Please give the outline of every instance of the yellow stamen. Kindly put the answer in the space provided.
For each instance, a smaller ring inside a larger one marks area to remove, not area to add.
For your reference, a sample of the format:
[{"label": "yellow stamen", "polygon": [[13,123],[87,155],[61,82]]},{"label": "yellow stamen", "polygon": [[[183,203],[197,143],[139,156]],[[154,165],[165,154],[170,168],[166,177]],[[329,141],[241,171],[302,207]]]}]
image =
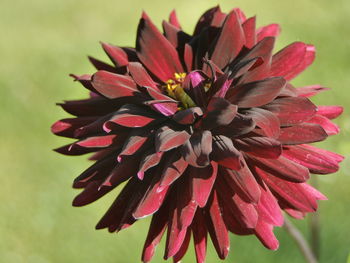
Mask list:
[{"label": "yellow stamen", "polygon": [[174,75],[174,79],[170,79],[166,82],[166,86],[165,89],[169,96],[181,102],[183,107],[178,107],[181,109],[186,108],[195,107],[196,105],[191,98],[184,90],[182,87],[182,83],[184,82],[186,75],[186,73],[175,73]]}]

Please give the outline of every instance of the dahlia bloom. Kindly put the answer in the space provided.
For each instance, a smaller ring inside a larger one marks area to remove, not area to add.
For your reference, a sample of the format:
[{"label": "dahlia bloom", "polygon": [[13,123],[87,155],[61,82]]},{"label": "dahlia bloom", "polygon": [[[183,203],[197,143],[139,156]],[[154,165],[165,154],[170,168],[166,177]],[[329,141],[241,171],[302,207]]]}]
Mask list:
[{"label": "dahlia bloom", "polygon": [[317,201],[327,198],[305,182],[311,174],[326,174],[336,172],[343,156],[311,145],[339,132],[338,127],[329,120],[341,114],[342,108],[338,106],[316,106],[308,98],[327,89],[317,85],[296,88],[289,82],[308,67],[315,59],[315,47],[301,42],[295,42],[273,55],[274,42],[281,29],[276,23],[255,29],[255,17],[247,18],[239,8],[225,14],[217,6],[204,13],[199,20],[192,35],[183,32],[174,11],[170,15],[169,22],[163,21],[164,34],[160,32],[144,12],[137,30],[136,48],[122,47],[102,43],[102,47],[114,65],[89,57],[97,72],[92,75],[71,75],[90,91],[90,97],[83,100],[67,101],[59,105],[74,117],[58,121],[51,128],[56,135],[77,139],[77,141],[57,149],[59,153],[70,155],[94,153],[89,159],[96,162],[76,178],[72,187],[84,189],[73,201],[73,206],[82,206],[95,201],[125,182],[122,190],[95,228],[115,232],[127,228],[141,218],[153,215],[142,255],[142,262],[150,262],[157,245],[167,230],[165,259],[173,258],[176,263],[183,257],[193,236],[197,263],[205,262],[207,240],[209,235],[220,259],[226,258],[230,247],[229,232],[239,235],[255,235],[268,249],[278,249],[278,242],[272,229],[283,224],[283,211],[296,218],[302,218],[306,213],[317,211]]}]

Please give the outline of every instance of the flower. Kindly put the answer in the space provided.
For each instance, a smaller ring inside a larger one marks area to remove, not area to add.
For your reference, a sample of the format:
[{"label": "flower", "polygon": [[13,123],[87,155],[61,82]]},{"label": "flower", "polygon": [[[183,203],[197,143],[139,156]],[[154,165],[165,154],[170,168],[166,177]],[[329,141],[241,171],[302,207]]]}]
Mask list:
[{"label": "flower", "polygon": [[96,226],[97,229],[107,228],[112,233],[130,226],[139,219],[153,215],[142,256],[143,263],[150,261],[163,235],[167,229],[165,260],[172,257],[176,263],[183,257],[193,236],[197,262],[205,262],[208,233],[220,259],[226,258],[229,250],[229,232],[239,235],[254,235],[269,249],[278,249],[278,242],[273,233],[273,227],[283,225],[282,209],[294,218],[302,218],[306,213],[317,211],[317,201],[327,198],[305,182],[311,174],[326,174],[336,172],[343,156],[309,145],[339,132],[339,128],[329,120],[343,113],[340,106],[315,106],[308,98],[326,89],[318,85],[296,88],[289,82],[314,62],[315,47],[298,41],[273,54],[274,42],[281,29],[276,23],[256,29],[255,17],[247,18],[239,8],[225,14],[217,6],[204,13],[199,20],[192,35],[183,32],[174,11],[170,14],[169,22],[163,21],[164,34],[160,32],[144,12],[140,21],[137,32],[136,48],[119,47],[105,43],[101,44],[114,66],[93,58],[88,58],[98,71],[92,75],[71,75],[91,92],[88,99],[63,102],[60,106],[75,117],[58,121],[52,127],[52,133],[79,140],[55,150],[68,156],[94,153],[89,159],[96,162],[74,180],[73,187],[85,189],[73,200],[73,206],[83,206],[100,198],[124,182],[126,183],[114,202]]}]

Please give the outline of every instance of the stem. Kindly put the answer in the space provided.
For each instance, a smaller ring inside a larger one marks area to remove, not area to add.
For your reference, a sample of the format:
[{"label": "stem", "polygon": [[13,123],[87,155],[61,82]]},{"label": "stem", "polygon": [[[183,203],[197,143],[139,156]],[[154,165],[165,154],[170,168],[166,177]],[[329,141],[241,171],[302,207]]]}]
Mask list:
[{"label": "stem", "polygon": [[[319,212],[315,212],[311,214],[310,215],[310,222],[311,242],[311,247],[314,254],[317,259],[319,259],[320,253],[320,219]],[[311,179],[311,181],[312,185],[316,188],[318,188],[318,178],[315,174]]]},{"label": "stem", "polygon": [[287,232],[294,240],[298,246],[305,259],[307,263],[318,263],[318,262],[310,247],[300,231],[285,217],[285,222],[283,227],[284,227]]}]

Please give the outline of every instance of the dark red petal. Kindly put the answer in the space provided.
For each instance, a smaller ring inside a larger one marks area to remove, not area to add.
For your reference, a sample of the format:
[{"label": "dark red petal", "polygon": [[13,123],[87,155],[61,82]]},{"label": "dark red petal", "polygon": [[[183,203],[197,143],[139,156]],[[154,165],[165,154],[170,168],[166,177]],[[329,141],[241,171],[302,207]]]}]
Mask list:
[{"label": "dark red petal", "polygon": [[142,87],[150,87],[156,90],[158,90],[157,85],[152,79],[144,68],[141,63],[137,62],[131,62],[128,64],[128,68],[131,75],[136,84]]},{"label": "dark red petal", "polygon": [[325,91],[330,89],[323,87],[319,85],[312,85],[310,86],[300,87],[295,89],[296,92],[299,97],[311,97],[319,93],[320,92]]},{"label": "dark red petal", "polygon": [[112,129],[113,124],[117,124],[126,127],[134,128],[146,126],[155,121],[159,121],[163,120],[155,114],[145,108],[139,107],[135,105],[130,104],[126,104],[113,115],[109,120],[109,121],[104,124],[104,130],[109,133]]},{"label": "dark red petal", "polygon": [[305,167],[290,160],[282,156],[280,156],[277,160],[273,159],[254,158],[254,164],[273,175],[285,180],[298,183],[303,182],[309,179],[309,170]]},{"label": "dark red petal", "polygon": [[175,10],[172,10],[171,14],[170,12],[169,20],[170,24],[171,24],[176,27],[176,28],[181,29],[181,26],[179,22],[177,17],[176,12]]},{"label": "dark red petal", "polygon": [[136,179],[132,179],[127,182],[127,183],[108,210],[100,220],[96,226],[96,229],[102,229],[108,227],[116,222],[120,221],[124,211],[133,195],[137,186],[137,182]]},{"label": "dark red petal", "polygon": [[318,114],[317,114],[307,121],[306,122],[308,123],[319,124],[325,131],[328,135],[334,135],[339,133],[340,131],[339,127],[331,121],[328,118]]},{"label": "dark red petal", "polygon": [[208,105],[207,109],[198,126],[201,126],[201,128],[206,130],[210,130],[218,126],[224,126],[230,124],[236,115],[237,111],[237,106],[232,104],[228,101],[223,98],[213,97],[210,101]]},{"label": "dark red petal", "polygon": [[220,204],[227,210],[222,212],[230,213],[237,221],[241,227],[246,228],[252,229],[256,226],[258,219],[258,214],[255,206],[250,202],[245,202],[239,195],[234,193],[229,187],[226,183],[226,181],[218,178],[216,188],[219,197]]},{"label": "dark red petal", "polygon": [[260,219],[254,231],[256,233],[255,234],[265,247],[272,250],[277,250],[279,246],[279,243],[275,236],[273,232],[273,226],[261,220]]},{"label": "dark red petal", "polygon": [[104,148],[109,146],[113,144],[118,136],[114,134],[115,135],[97,136],[93,137],[89,137],[74,144],[87,148]]},{"label": "dark red petal", "polygon": [[244,23],[247,19],[246,16],[243,11],[239,8],[234,8],[234,9],[237,14],[240,21],[240,23]]},{"label": "dark red petal", "polygon": [[178,102],[167,96],[151,88],[146,88],[147,91],[150,96],[156,100],[152,101],[148,101],[145,103],[153,106],[151,107],[165,116],[171,116],[175,114],[176,111],[177,113],[178,107]]},{"label": "dark red petal", "polygon": [[258,203],[260,196],[260,191],[259,186],[254,176],[251,172],[247,164],[243,164],[245,165],[238,171],[222,168],[220,169],[220,173],[235,193],[239,194],[242,199],[248,202],[254,203]]},{"label": "dark red petal", "polygon": [[80,100],[66,101],[63,103],[58,103],[57,105],[61,106],[65,111],[73,115],[81,117],[82,116],[99,116],[103,115],[108,114],[121,106],[120,105],[119,103],[114,103],[114,101],[109,100],[103,97],[95,97],[93,98],[86,99]]},{"label": "dark red petal", "polygon": [[75,130],[76,130],[81,127],[89,124],[95,121],[98,117],[82,117],[78,118],[69,118],[60,120],[54,123],[51,127],[51,132],[59,136],[62,136],[71,138],[75,138]]},{"label": "dark red petal", "polygon": [[187,170],[188,174],[191,178],[192,188],[192,199],[197,203],[199,207],[204,207],[206,204],[212,190],[215,181],[217,176],[217,171],[218,167],[217,163],[213,162],[211,162],[211,166],[209,167],[202,168],[192,167],[190,166]]},{"label": "dark red petal", "polygon": [[122,70],[118,69],[115,68],[115,67],[104,62],[94,58],[90,56],[88,56],[88,58],[92,65],[98,70],[102,70],[110,72],[122,74],[123,73]]},{"label": "dark red petal", "polygon": [[165,36],[170,43],[176,48],[178,47],[179,43],[179,37],[178,33],[181,32],[183,32],[179,29],[171,24],[163,20],[162,25],[164,33]]},{"label": "dark red petal", "polygon": [[308,168],[311,173],[320,174],[327,174],[336,172],[339,168],[339,160],[337,155],[333,157],[328,151],[324,152],[320,149],[310,145],[296,145],[294,146],[289,146],[284,147],[283,152],[283,156],[295,162]]},{"label": "dark red petal", "polygon": [[111,172],[101,185],[100,188],[101,190],[107,189],[111,190],[115,187],[136,174],[138,166],[135,166],[135,161],[137,164],[140,160],[140,156],[127,156],[121,160]]},{"label": "dark red petal", "polygon": [[237,15],[233,9],[228,15],[223,25],[219,36],[213,52],[211,56],[211,60],[220,68],[223,68],[236,57],[242,48],[245,42],[245,38],[244,33]]},{"label": "dark red petal", "polygon": [[186,43],[185,45],[184,52],[184,59],[187,70],[187,72],[190,72],[192,70],[193,58],[193,50],[191,46],[190,45]]},{"label": "dark red petal", "polygon": [[156,131],[155,140],[155,148],[156,152],[161,152],[159,151],[165,152],[184,144],[190,137],[189,133],[185,131],[176,131],[166,126],[164,126]]},{"label": "dark red petal", "polygon": [[271,25],[264,26],[258,29],[257,32],[257,42],[259,42],[266,37],[277,37],[280,33],[281,29],[279,25],[277,24],[269,24]]},{"label": "dark red petal", "polygon": [[202,212],[199,208],[195,215],[195,217],[192,226],[193,235],[194,243],[195,250],[197,263],[205,263],[206,254],[207,242],[207,233],[208,231],[206,227],[206,223]]},{"label": "dark red petal", "polygon": [[146,143],[153,139],[153,135],[150,131],[146,130],[140,130],[136,129],[136,130],[131,131],[128,138],[126,139],[122,149],[118,156],[119,161],[124,157],[122,156],[133,155],[141,150],[145,148]]},{"label": "dark red petal", "polygon": [[210,131],[196,131],[191,137],[182,147],[181,150],[183,158],[191,165],[197,167],[204,167],[208,165],[210,161],[209,160],[209,154],[211,153],[212,149],[212,136]]},{"label": "dark red petal", "polygon": [[260,198],[257,208],[257,210],[259,214],[259,218],[263,221],[269,224],[277,226],[282,226],[284,222],[283,214],[281,213],[281,209],[276,199],[268,188],[264,183],[263,186],[260,186],[261,195]]},{"label": "dark red petal", "polygon": [[171,212],[168,221],[168,229],[167,234],[166,247],[164,256],[164,260],[174,256],[180,249],[182,244],[184,241],[187,232],[187,228],[185,228],[181,229],[179,226],[179,222],[178,217],[179,219],[178,210],[174,207],[172,214]]},{"label": "dark red petal", "polygon": [[237,113],[236,117],[233,120],[229,125],[225,126],[221,126],[213,130],[214,135],[215,134],[221,134],[231,138],[246,134],[254,130],[256,124],[255,123],[252,118],[248,116],[243,114]]},{"label": "dark red petal", "polygon": [[240,61],[248,61],[254,58],[259,58],[259,64],[255,67],[242,76],[238,82],[239,85],[246,83],[252,82],[267,78],[267,77],[271,76],[270,72],[270,68],[272,52],[274,47],[275,39],[274,37],[266,37],[261,41],[256,44],[247,54],[240,59]]},{"label": "dark red petal", "polygon": [[92,76],[92,84],[95,89],[101,94],[106,97],[112,99],[124,97],[133,96],[140,91],[137,90],[136,83],[129,77],[124,75],[116,74],[105,71],[99,71]]},{"label": "dark red petal", "polygon": [[178,252],[174,255],[173,259],[175,263],[181,263],[181,260],[184,256],[187,251],[190,241],[191,234],[191,230],[189,228],[186,233],[186,235],[182,244]]},{"label": "dark red petal", "polygon": [[95,92],[95,90],[91,84],[91,75],[87,74],[81,75],[70,74],[69,76],[73,77],[74,79],[74,81],[79,81],[84,87],[93,92]]},{"label": "dark red petal", "polygon": [[[160,177],[158,176],[154,176],[154,177],[146,192],[145,196],[142,199],[133,213],[133,217],[136,219],[142,218],[152,214],[158,211],[163,202],[168,191],[168,187],[164,187],[161,192],[158,189],[160,182]],[[160,170],[159,168],[158,171]]]},{"label": "dark red petal", "polygon": [[247,83],[233,88],[229,90],[225,98],[232,103],[244,108],[252,107],[256,107],[264,105],[270,102],[277,97],[280,92],[286,85],[286,81],[282,78],[278,77],[274,77],[259,81]]},{"label": "dark red petal", "polygon": [[213,150],[211,154],[211,158],[219,164],[228,168],[235,170],[239,170],[242,166],[242,155],[234,146],[231,139],[222,135],[217,135],[213,137],[214,141],[213,142]]},{"label": "dark red petal", "polygon": [[144,176],[144,173],[149,169],[157,165],[160,161],[163,155],[163,153],[162,152],[158,153],[159,152],[155,152],[149,151],[151,152],[146,152],[143,156],[140,162],[139,170],[137,174],[138,178],[142,180]]},{"label": "dark red petal", "polygon": [[318,106],[318,109],[317,114],[321,115],[329,119],[334,119],[336,118],[343,113],[343,107],[339,106]]},{"label": "dark red petal", "polygon": [[278,98],[269,104],[265,105],[264,108],[273,113],[278,117],[280,121],[280,125],[287,125],[287,126],[304,122],[312,118],[316,114],[317,108],[309,99],[301,97],[286,97],[282,98]]},{"label": "dark red petal", "polygon": [[185,125],[192,124],[201,116],[203,115],[203,112],[201,108],[197,107],[193,107],[191,108],[185,109],[177,112],[173,117],[173,121],[174,119],[177,123]]},{"label": "dark red petal", "polygon": [[174,73],[183,72],[183,69],[179,60],[178,55],[176,50],[167,39],[163,36],[145,13],[144,14],[140,21],[138,28],[137,41],[136,46],[137,54],[142,63],[157,77],[164,82],[174,77]]},{"label": "dark red petal", "polygon": [[145,243],[143,250],[142,257],[142,261],[146,263],[146,262],[150,262],[155,252],[157,246],[160,242],[163,235],[166,229],[168,220],[168,207],[166,204],[164,207],[163,205],[157,214],[153,215],[148,234]]},{"label": "dark red petal", "polygon": [[213,243],[218,255],[220,259],[224,259],[227,257],[230,247],[230,241],[228,235],[228,231],[222,217],[222,210],[219,204],[217,194],[215,190],[210,199],[208,204],[209,214],[207,218],[207,223],[209,232]]},{"label": "dark red petal", "polygon": [[238,149],[258,157],[267,158],[277,159],[282,153],[282,146],[280,142],[274,139],[266,137],[246,137],[248,138],[236,139],[234,142],[236,146]]},{"label": "dark red petal", "polygon": [[305,124],[301,124],[290,127],[282,128],[281,131],[280,135],[278,139],[281,143],[289,145],[298,144],[310,143],[315,142],[322,141],[327,138],[328,135],[320,125],[315,124],[303,123]]},{"label": "dark red petal", "polygon": [[221,13],[220,7],[218,6],[215,7],[210,9],[205,12],[199,19],[195,28],[193,35],[197,35],[201,33],[202,30],[211,25],[214,17],[216,13]]},{"label": "dark red petal", "polygon": [[189,74],[186,77],[183,84],[183,87],[190,97],[195,101],[198,106],[202,107],[206,105],[207,103],[207,97],[205,93],[205,81],[209,78],[201,71],[194,71]]},{"label": "dark red petal", "polygon": [[264,171],[257,167],[255,167],[254,170],[257,175],[261,177],[275,195],[279,202],[285,202],[291,207],[300,211],[305,212],[312,212],[316,211],[317,207],[316,198],[310,198],[308,193],[304,189],[300,183],[294,183],[286,181],[277,177],[273,176],[265,171]]},{"label": "dark red petal", "polygon": [[246,115],[251,117],[256,125],[257,126],[262,129],[265,135],[272,138],[278,138],[278,137],[280,133],[280,123],[278,118],[274,114],[267,110],[260,108],[253,108],[246,112],[247,113]]},{"label": "dark red petal", "polygon": [[108,176],[111,171],[117,164],[114,156],[107,156],[107,157],[101,160],[96,162],[91,166],[74,179],[73,187],[76,188],[83,188],[87,186],[91,181],[98,181]]},{"label": "dark red petal", "polygon": [[255,30],[256,24],[256,18],[255,16],[246,20],[242,25],[245,37],[245,46],[248,48],[252,48],[256,43],[256,34]]},{"label": "dark red petal", "polygon": [[[109,120],[112,116],[112,114],[108,114],[98,118],[98,119],[91,123],[77,129],[74,133],[75,137],[78,138],[83,138],[101,134],[106,132],[103,130],[103,126],[105,122]],[[128,130],[128,128],[127,128],[120,126],[118,130],[119,134],[120,135]]]},{"label": "dark red petal", "polygon": [[181,177],[181,179],[177,185],[177,189],[176,206],[178,217],[179,223],[178,223],[180,230],[186,228],[190,226],[192,222],[197,209],[198,205],[192,197],[192,181],[191,183],[192,178],[187,173],[186,176]]},{"label": "dark red petal", "polygon": [[310,65],[311,65],[315,57],[315,50],[314,46],[310,45],[300,42],[295,42],[286,47],[274,55],[272,60],[271,73],[269,73],[273,76],[283,76],[287,80],[291,80],[303,71]]},{"label": "dark red petal", "polygon": [[176,150],[176,152],[175,153],[171,152],[167,158],[166,157],[164,168],[161,174],[161,177],[159,186],[157,191],[162,191],[164,187],[165,188],[170,185],[177,179],[181,176],[186,169],[188,165],[188,164],[182,157],[180,153]]},{"label": "dark red petal", "polygon": [[103,42],[101,43],[104,50],[107,54],[113,63],[118,67],[122,67],[128,65],[129,61],[128,60],[127,54],[125,53],[123,49],[117,46],[111,45]]}]

